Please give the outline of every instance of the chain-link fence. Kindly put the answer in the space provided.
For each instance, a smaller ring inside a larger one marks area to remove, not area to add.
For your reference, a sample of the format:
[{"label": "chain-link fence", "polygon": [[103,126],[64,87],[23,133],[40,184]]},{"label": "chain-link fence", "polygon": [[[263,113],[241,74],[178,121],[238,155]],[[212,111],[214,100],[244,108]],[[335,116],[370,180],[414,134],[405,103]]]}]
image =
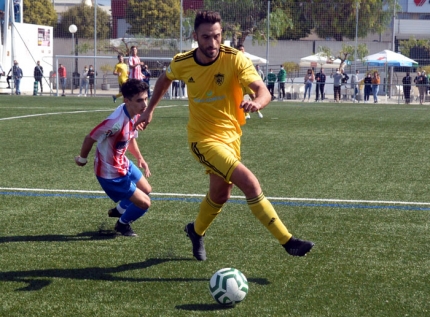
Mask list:
[{"label": "chain-link fence", "polygon": [[[193,23],[196,10],[213,10],[221,12],[224,43],[234,47],[244,45],[246,51],[267,61],[259,63],[265,75],[272,67],[276,72],[281,64],[286,67],[291,84],[301,81],[308,67],[300,67],[300,58],[317,53],[322,53],[345,61],[344,65],[347,73],[353,73],[357,70],[362,74],[377,70],[381,75],[384,86],[381,93],[389,92],[390,96],[395,94],[395,87],[400,85],[406,71],[415,72],[430,64],[430,41],[426,32],[430,26],[430,4],[414,11],[410,9],[413,1],[399,0],[368,0],[364,1],[348,0],[327,1],[323,0],[304,1],[230,0],[166,0],[162,1],[150,0],[51,0],[59,18],[53,29],[54,39],[54,56],[64,56],[52,61],[54,74],[56,70],[55,60],[63,63],[67,69],[70,88],[78,86],[77,74],[86,66],[92,64],[96,70],[96,88],[101,89],[103,84],[115,86],[116,78],[112,73],[118,52],[127,55],[131,46],[138,46],[138,55],[147,65],[154,81],[172,57],[179,52],[189,50],[196,46],[193,40]],[[386,49],[400,52],[418,62],[418,67],[396,67],[392,70],[384,66],[372,67],[358,60],[369,54],[378,52]],[[327,68],[328,73],[333,73],[336,67]],[[316,72],[319,67],[315,64],[310,66]],[[26,9],[24,5],[24,22],[26,18]],[[109,59],[99,58],[108,56],[113,57]]]}]

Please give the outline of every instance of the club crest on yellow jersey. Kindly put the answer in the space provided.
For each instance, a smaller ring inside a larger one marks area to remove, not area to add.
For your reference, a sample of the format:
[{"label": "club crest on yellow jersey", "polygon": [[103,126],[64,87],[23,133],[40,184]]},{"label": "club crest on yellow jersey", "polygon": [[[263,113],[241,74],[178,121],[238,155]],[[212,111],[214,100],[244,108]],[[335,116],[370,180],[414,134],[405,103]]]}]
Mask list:
[{"label": "club crest on yellow jersey", "polygon": [[215,78],[215,83],[220,86],[223,84],[224,80],[224,75],[220,73],[219,73],[214,76]]}]

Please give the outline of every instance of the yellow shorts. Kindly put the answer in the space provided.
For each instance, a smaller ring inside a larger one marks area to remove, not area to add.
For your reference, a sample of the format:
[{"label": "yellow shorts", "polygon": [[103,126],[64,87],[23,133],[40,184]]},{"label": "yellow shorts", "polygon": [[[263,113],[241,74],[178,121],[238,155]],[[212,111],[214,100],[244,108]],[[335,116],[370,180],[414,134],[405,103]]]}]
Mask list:
[{"label": "yellow shorts", "polygon": [[230,183],[230,177],[234,170],[240,162],[240,137],[238,139],[228,144],[214,141],[204,142],[193,142],[189,144],[191,152],[197,161],[206,167],[206,173],[215,174],[223,178],[226,182]]}]

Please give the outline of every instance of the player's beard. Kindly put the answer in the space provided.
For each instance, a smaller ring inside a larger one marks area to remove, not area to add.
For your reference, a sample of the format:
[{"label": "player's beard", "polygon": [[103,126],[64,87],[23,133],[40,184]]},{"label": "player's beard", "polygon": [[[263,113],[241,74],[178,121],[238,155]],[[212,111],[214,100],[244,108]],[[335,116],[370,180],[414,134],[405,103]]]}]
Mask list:
[{"label": "player's beard", "polygon": [[210,47],[206,47],[203,49],[199,47],[200,51],[208,58],[213,59],[217,57],[219,53],[219,47],[217,48],[212,47],[214,46],[208,46]]}]

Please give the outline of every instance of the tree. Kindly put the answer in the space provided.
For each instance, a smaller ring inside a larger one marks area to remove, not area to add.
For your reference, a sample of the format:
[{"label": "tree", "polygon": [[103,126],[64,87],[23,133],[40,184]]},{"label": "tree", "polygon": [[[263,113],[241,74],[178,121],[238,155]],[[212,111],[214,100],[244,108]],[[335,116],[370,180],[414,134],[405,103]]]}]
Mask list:
[{"label": "tree", "polygon": [[23,4],[24,10],[23,14],[24,22],[25,23],[33,24],[50,26],[54,27],[57,23],[57,15],[52,4],[51,0],[40,0],[36,1],[32,0],[24,0]]},{"label": "tree", "polygon": [[[310,35],[314,26],[314,22],[312,19],[312,6],[308,5],[301,0],[286,0],[282,1],[272,1],[272,12],[276,12],[276,10],[282,10],[287,18],[288,23],[280,26],[274,25],[279,31],[279,36],[277,36],[277,40],[298,40],[307,36]],[[275,19],[274,19],[276,24],[276,17]]]},{"label": "tree", "polygon": [[364,42],[357,45],[357,55],[354,59],[355,53],[355,46],[348,44],[343,44],[341,50],[336,54],[331,53],[331,49],[325,46],[319,46],[319,52],[324,56],[330,57],[332,60],[339,59],[341,60],[340,68],[343,68],[346,62],[354,62],[355,59],[363,60],[365,56],[369,54],[367,46]]},{"label": "tree", "polygon": [[426,39],[417,39],[413,36],[406,40],[401,40],[399,44],[399,49],[402,54],[416,60],[421,65],[424,63],[428,63],[430,59],[430,40]]},{"label": "tree", "polygon": [[222,25],[225,38],[230,38],[232,46],[237,47],[245,42],[246,38],[251,35],[253,42],[264,43],[270,38],[275,39],[281,36],[286,28],[292,28],[292,21],[285,11],[280,6],[275,6],[271,11],[269,15],[270,23],[270,36],[267,35],[267,0],[205,0],[205,7],[209,10],[217,11],[221,14],[222,20]]},{"label": "tree", "polygon": [[[94,8],[90,6],[85,5],[84,2],[79,5],[72,7],[63,13],[61,22],[60,26],[62,34],[70,35],[69,28],[70,24],[75,24],[77,27],[77,33],[75,34],[76,38],[94,38]],[[101,39],[108,38],[111,30],[109,17],[107,13],[98,7],[97,8],[97,38]]]},{"label": "tree", "polygon": [[[294,62],[286,62],[284,63],[283,64],[284,68],[289,76],[290,79],[292,83],[294,82],[294,78],[297,76],[300,69],[300,65]],[[292,74],[294,75],[289,75]]]},{"label": "tree", "polygon": [[180,10],[180,1],[172,0],[165,0],[161,1],[155,0],[129,0],[126,9],[126,21],[130,26],[128,31],[134,35],[141,35],[145,37],[162,38],[179,38]]},{"label": "tree", "polygon": [[395,8],[396,4],[395,0],[346,0],[335,2],[328,2],[325,0],[312,0],[314,2],[306,4],[312,7],[312,11],[311,16],[314,23],[315,31],[318,36],[322,38],[332,38],[338,41],[343,41],[344,38],[355,39],[356,25],[356,9],[358,5],[358,37],[362,38],[366,36],[370,33],[381,33],[387,28],[393,16],[393,12]]}]

